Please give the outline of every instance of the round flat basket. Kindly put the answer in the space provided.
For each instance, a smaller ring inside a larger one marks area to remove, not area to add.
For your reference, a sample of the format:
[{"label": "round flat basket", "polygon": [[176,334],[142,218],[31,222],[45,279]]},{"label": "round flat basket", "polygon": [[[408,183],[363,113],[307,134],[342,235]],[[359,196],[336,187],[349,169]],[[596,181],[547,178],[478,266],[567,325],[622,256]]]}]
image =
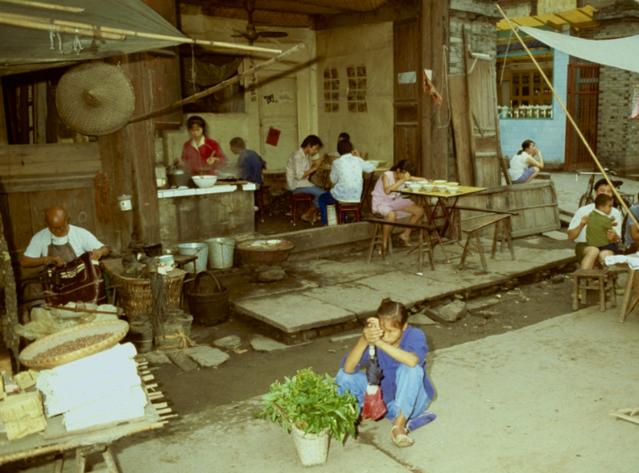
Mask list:
[{"label": "round flat basket", "polygon": [[120,320],[89,323],[63,330],[35,341],[25,348],[20,354],[20,362],[27,367],[34,369],[48,369],[100,352],[117,344],[127,333],[129,326],[127,322]]},{"label": "round flat basket", "polygon": [[283,239],[259,239],[241,242],[236,246],[240,259],[243,264],[270,264],[283,262],[287,259],[295,244],[291,241]]}]

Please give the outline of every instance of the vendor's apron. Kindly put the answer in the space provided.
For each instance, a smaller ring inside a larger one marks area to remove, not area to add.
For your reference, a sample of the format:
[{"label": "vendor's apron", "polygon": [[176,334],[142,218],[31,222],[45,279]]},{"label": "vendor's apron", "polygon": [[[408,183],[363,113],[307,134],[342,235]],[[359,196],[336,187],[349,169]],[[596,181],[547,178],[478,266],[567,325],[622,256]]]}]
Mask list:
[{"label": "vendor's apron", "polygon": [[76,257],[72,246],[68,243],[61,245],[55,245],[51,243],[48,248],[48,257],[59,257],[65,262],[65,266],[46,268],[43,274],[44,298],[47,303],[53,305],[63,305],[69,302],[87,302],[96,303],[103,302],[105,298],[104,284],[99,266],[93,263],[88,252]]}]

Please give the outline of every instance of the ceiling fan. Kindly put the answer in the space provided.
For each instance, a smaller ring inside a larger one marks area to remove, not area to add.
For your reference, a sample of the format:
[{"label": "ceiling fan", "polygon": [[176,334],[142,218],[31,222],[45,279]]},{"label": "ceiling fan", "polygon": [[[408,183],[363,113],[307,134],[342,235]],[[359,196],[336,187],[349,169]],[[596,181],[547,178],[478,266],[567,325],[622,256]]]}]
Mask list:
[{"label": "ceiling fan", "polygon": [[281,31],[257,31],[253,19],[253,14],[255,10],[255,0],[245,0],[244,5],[247,15],[247,21],[246,30],[243,32],[238,31],[237,33],[232,35],[232,37],[245,37],[251,45],[257,40],[261,38],[280,38],[288,36],[288,33]]}]

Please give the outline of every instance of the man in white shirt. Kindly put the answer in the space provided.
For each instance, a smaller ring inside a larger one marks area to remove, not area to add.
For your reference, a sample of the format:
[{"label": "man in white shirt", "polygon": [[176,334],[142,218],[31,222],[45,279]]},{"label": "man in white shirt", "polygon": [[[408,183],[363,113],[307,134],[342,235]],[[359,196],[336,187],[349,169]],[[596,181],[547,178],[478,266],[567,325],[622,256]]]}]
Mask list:
[{"label": "man in white shirt", "polygon": [[98,260],[109,253],[110,249],[102,243],[92,234],[87,230],[69,224],[69,218],[66,212],[61,206],[49,207],[45,212],[45,220],[47,227],[35,234],[21,257],[21,266],[26,267],[33,267],[45,265],[51,265],[62,266],[89,251],[93,260]]},{"label": "man in white shirt", "polygon": [[340,157],[332,163],[330,178],[333,185],[331,190],[321,195],[319,199],[320,211],[323,224],[327,224],[327,206],[335,204],[339,202],[352,203],[361,201],[363,182],[363,172],[373,172],[375,168],[375,163],[366,161],[359,157],[352,154],[354,150],[353,145],[347,140],[340,140],[337,147]]},{"label": "man in white shirt", "polygon": [[[575,252],[577,260],[580,265],[581,269],[592,269],[598,257],[599,249],[586,244],[586,228],[589,216],[595,207],[593,202],[578,209],[570,222],[567,233],[568,238],[576,242]],[[619,242],[620,238],[623,218],[619,209],[613,208],[611,214],[614,220],[613,230],[608,230],[608,238],[611,243]],[[605,179],[602,178],[595,183],[595,196],[601,194],[613,195],[611,188]]]},{"label": "man in white shirt", "polygon": [[286,176],[288,188],[295,194],[300,193],[310,194],[314,197],[313,206],[308,209],[301,217],[303,221],[314,223],[319,205],[318,198],[325,191],[311,182],[309,178],[319,167],[321,160],[317,159],[311,163],[311,156],[316,155],[323,146],[321,139],[315,135],[309,135],[303,141],[299,149],[290,156],[287,163]]}]

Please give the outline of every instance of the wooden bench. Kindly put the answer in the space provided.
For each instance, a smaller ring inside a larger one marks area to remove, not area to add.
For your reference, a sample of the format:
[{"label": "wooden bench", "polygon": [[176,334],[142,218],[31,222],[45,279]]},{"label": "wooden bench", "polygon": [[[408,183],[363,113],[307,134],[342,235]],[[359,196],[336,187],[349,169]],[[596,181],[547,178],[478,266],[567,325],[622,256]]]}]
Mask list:
[{"label": "wooden bench", "polygon": [[[368,262],[371,262],[375,248],[378,247],[383,257],[385,256],[382,248],[383,242],[383,226],[388,225],[399,228],[410,228],[418,231],[418,244],[417,248],[418,254],[418,272],[423,273],[423,253],[427,251],[431,269],[435,270],[433,255],[433,246],[431,238],[431,233],[436,232],[436,226],[428,224],[416,224],[397,222],[392,222],[379,218],[369,218],[364,220],[374,225],[374,230],[369,249]],[[389,251],[392,255],[392,245],[389,240]]]},{"label": "wooden bench", "polygon": [[494,230],[492,243],[491,258],[495,257],[496,250],[498,239],[501,243],[501,250],[503,250],[504,244],[507,244],[511,254],[512,260],[516,260],[512,240],[512,231],[511,222],[512,212],[502,211],[494,211],[486,209],[482,209],[458,207],[461,210],[470,210],[490,213],[491,215],[482,216],[474,220],[466,225],[462,225],[462,233],[466,235],[466,241],[463,248],[459,269],[463,269],[472,245],[479,254],[482,267],[484,271],[487,271],[487,265],[483,247],[480,237],[482,231],[489,226],[494,225]]}]

